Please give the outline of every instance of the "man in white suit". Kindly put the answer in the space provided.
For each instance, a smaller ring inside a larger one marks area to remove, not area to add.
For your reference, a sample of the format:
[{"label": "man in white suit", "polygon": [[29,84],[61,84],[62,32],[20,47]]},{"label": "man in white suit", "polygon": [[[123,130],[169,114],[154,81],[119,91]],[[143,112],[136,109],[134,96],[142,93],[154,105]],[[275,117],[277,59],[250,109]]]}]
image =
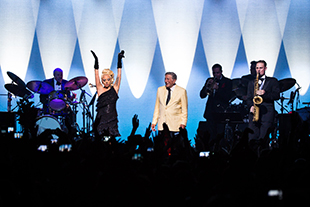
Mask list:
[{"label": "man in white suit", "polygon": [[161,131],[163,130],[163,123],[166,123],[168,127],[170,132],[175,133],[179,132],[179,128],[185,129],[187,122],[188,114],[187,112],[188,110],[187,93],[185,89],[175,84],[177,77],[175,73],[171,72],[167,72],[165,75],[165,86],[159,87],[157,91],[157,94],[155,106],[152,123],[151,127],[153,131],[156,131],[155,127],[158,123],[158,130]]}]

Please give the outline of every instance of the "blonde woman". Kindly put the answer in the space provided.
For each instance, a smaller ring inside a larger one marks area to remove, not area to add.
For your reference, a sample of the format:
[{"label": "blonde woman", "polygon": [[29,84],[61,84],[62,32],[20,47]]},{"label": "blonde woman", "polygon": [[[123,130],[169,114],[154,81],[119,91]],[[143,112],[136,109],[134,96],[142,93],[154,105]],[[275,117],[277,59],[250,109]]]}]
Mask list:
[{"label": "blonde woman", "polygon": [[97,136],[99,135],[101,137],[105,135],[111,136],[115,137],[120,136],[118,129],[118,121],[117,116],[116,103],[118,99],[118,92],[120,87],[122,63],[121,60],[124,56],[124,51],[122,50],[118,55],[117,71],[117,75],[114,84],[114,73],[109,69],[103,69],[101,76],[101,82],[99,75],[99,66],[98,59],[95,53],[91,51],[95,59],[95,63],[94,67],[95,71],[95,80],[98,97],[96,108],[97,113],[94,125],[94,130]]}]

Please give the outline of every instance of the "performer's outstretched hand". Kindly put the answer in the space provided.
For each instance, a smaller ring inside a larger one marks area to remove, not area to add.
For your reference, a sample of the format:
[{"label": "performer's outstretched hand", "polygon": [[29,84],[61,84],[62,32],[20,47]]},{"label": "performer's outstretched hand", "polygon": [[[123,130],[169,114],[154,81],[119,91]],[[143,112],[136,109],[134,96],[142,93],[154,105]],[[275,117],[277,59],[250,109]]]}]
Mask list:
[{"label": "performer's outstretched hand", "polygon": [[94,69],[95,67],[95,69],[99,69],[98,57],[97,57],[95,53],[91,50],[91,52],[93,55],[95,59]]},{"label": "performer's outstretched hand", "polygon": [[126,52],[123,50],[122,49],[120,53],[118,53],[118,57],[121,58],[125,58],[124,53]]},{"label": "performer's outstretched hand", "polygon": [[126,57],[124,55],[125,51],[123,50],[122,49],[120,53],[118,53],[118,59],[117,68],[122,68],[122,63],[121,59]]}]

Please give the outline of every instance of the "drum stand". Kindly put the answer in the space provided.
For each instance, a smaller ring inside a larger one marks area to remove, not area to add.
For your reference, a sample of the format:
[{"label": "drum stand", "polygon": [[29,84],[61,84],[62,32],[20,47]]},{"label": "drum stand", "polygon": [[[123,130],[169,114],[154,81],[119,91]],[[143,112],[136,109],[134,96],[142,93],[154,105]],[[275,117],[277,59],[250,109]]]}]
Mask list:
[{"label": "drum stand", "polygon": [[[92,114],[94,115],[94,102],[96,98],[97,94],[97,90],[90,102],[88,107],[92,106]],[[94,116],[92,118],[92,122],[94,122]]]},{"label": "drum stand", "polygon": [[[228,113],[226,108],[225,111],[216,113],[217,121],[218,123],[225,124],[224,131],[224,135],[223,140],[224,146],[221,146],[221,150],[222,150],[228,154],[230,154],[232,150],[235,146],[238,140],[236,140],[234,136],[236,132],[240,131],[239,130],[237,125],[243,123],[243,118],[240,113],[241,112],[235,111],[229,112]],[[236,124],[235,128],[233,130],[233,128],[232,124]]]},{"label": "drum stand", "polygon": [[282,93],[280,98],[281,102],[280,104],[277,100],[276,102],[280,107],[281,105],[281,110],[280,108],[281,114],[283,114],[284,110],[288,113],[289,112],[284,106],[284,100],[289,98],[285,98],[283,95],[283,93]]},{"label": "drum stand", "polygon": [[92,116],[89,110],[89,108],[87,104],[87,99],[86,101],[85,93],[86,93],[90,96],[86,91],[80,88],[80,89],[82,92],[80,98],[80,102],[82,103],[83,107],[83,113],[82,111],[83,119],[83,126],[82,131],[85,133],[89,133],[90,131],[90,120],[92,120]]},{"label": "drum stand", "polygon": [[81,131],[78,124],[77,123],[76,119],[76,115],[78,112],[77,108],[77,104],[73,104],[73,108],[72,106],[73,110],[72,109],[73,113],[73,124],[70,126],[73,127],[76,131],[78,138],[79,136]]}]

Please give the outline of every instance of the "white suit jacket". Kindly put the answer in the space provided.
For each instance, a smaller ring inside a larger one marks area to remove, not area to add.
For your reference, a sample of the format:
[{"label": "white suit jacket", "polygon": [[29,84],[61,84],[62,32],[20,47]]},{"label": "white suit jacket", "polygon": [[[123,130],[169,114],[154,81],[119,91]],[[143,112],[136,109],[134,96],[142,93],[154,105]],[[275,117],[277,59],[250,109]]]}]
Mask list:
[{"label": "white suit jacket", "polygon": [[155,106],[152,123],[156,125],[158,122],[158,130],[163,130],[163,123],[166,123],[168,126],[170,131],[179,131],[179,128],[181,124],[185,125],[186,127],[188,115],[188,108],[187,93],[185,89],[177,85],[175,85],[175,87],[172,93],[171,92],[171,97],[169,102],[166,106],[166,102],[168,91],[165,86],[159,87],[157,91],[157,94]]}]

